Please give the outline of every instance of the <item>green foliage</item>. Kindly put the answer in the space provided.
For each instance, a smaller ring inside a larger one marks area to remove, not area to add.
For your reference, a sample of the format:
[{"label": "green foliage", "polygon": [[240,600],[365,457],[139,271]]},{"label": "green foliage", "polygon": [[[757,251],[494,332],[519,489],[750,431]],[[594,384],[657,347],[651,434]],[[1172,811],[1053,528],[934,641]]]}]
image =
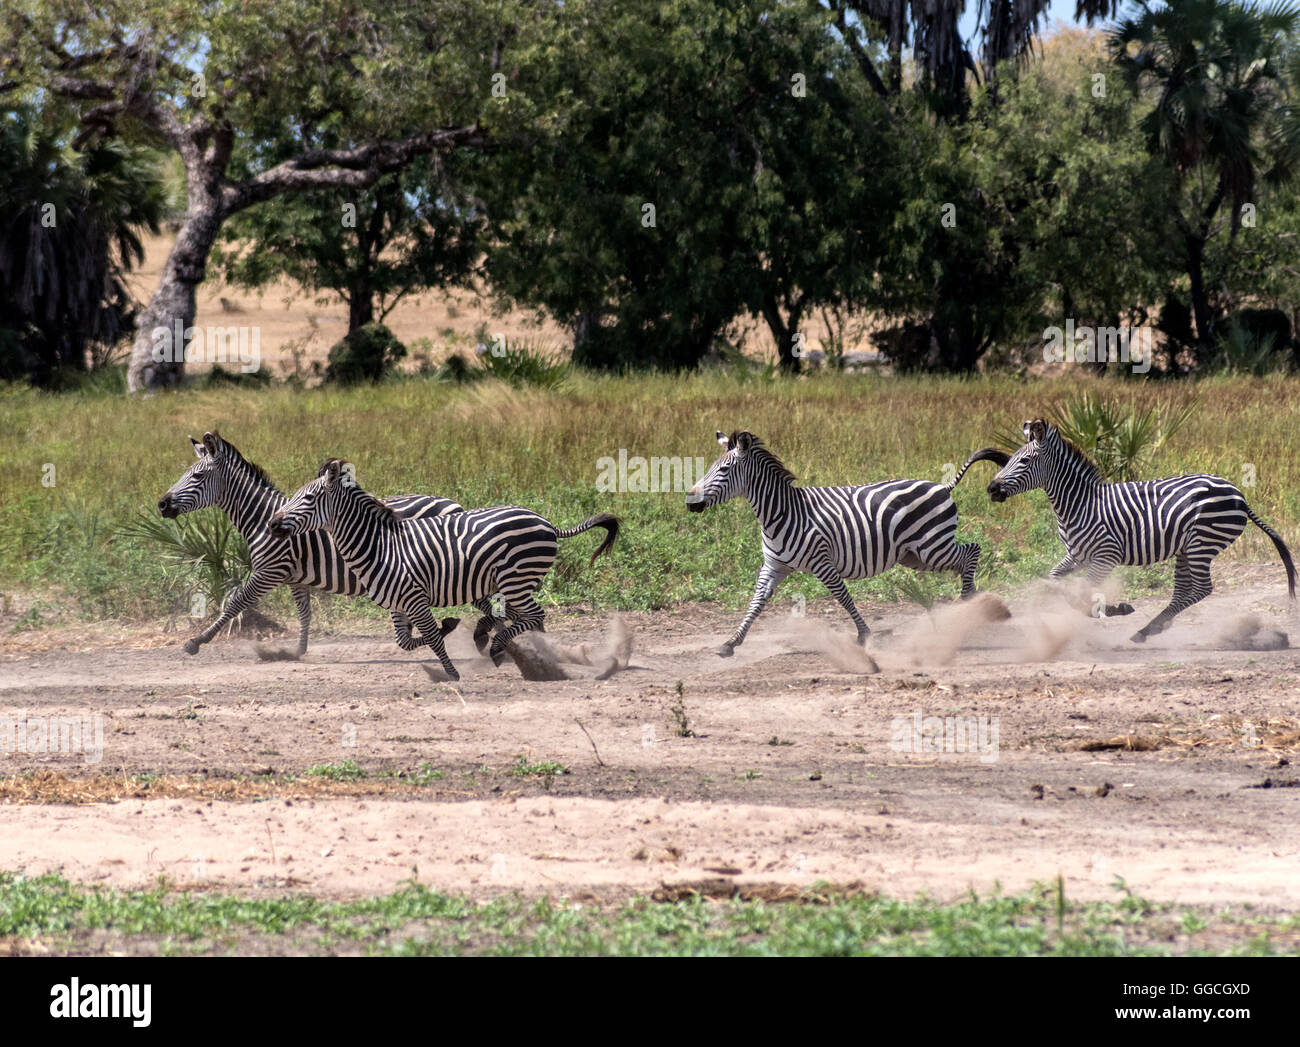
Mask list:
[{"label": "green foliage", "polygon": [[125,280],[127,272],[144,257],[139,234],[146,229],[156,232],[162,209],[162,188],[153,151],[114,140],[94,140],[80,148],[74,147],[74,127],[61,114],[20,105],[0,107],[0,380],[24,379],[47,388],[70,384],[87,371],[87,353],[96,367],[107,363],[118,341],[133,328],[134,311]]},{"label": "green foliage", "polygon": [[210,614],[222,606],[227,596],[251,574],[252,564],[247,544],[225,513],[215,509],[202,511],[173,519],[165,519],[148,510],[140,509],[132,520],[120,529],[119,535],[122,540],[143,542],[172,569],[164,571],[171,586],[202,594]]},{"label": "green foliage", "polygon": [[865,195],[876,185],[859,158],[888,155],[879,142],[884,115],[828,23],[827,13],[810,5],[692,0],[666,5],[647,0],[582,0],[562,6],[559,31],[536,63],[525,63],[520,91],[548,114],[545,136],[517,155],[502,151],[466,175],[487,206],[498,243],[489,252],[486,266],[495,289],[521,303],[542,306],[574,332],[574,362],[604,369],[692,367],[736,318],[748,314],[766,319],[788,361],[800,318],[815,306],[842,301],[868,282],[875,254],[884,250],[882,206]]},{"label": "green foliage", "polygon": [[338,763],[334,763],[315,765],[303,772],[306,776],[323,778],[328,780],[342,782],[354,782],[366,778],[367,774],[355,761],[347,760]]},{"label": "green foliage", "polygon": [[[1090,391],[1066,399],[1053,410],[1050,419],[1064,438],[1082,449],[1098,465],[1104,482],[1126,482],[1142,478],[1166,444],[1183,426],[1197,409],[1199,401],[1194,400],[1177,407],[1170,404],[1150,403],[1140,406],[1099,395]],[[1001,446],[1013,451],[1024,443],[1022,433],[1001,429],[994,436]]]},{"label": "green foliage", "polygon": [[[254,208],[237,215],[223,227],[222,244],[214,248],[213,259],[230,282],[247,289],[258,289],[285,278],[312,293],[336,292],[348,305],[349,335],[377,319],[381,322],[404,297],[420,290],[465,282],[478,258],[482,216],[448,184],[445,166],[420,157],[405,171],[385,177],[364,191],[341,188],[289,195],[272,207]],[[286,159],[301,150],[337,146],[335,136],[317,128],[315,138],[304,138],[308,130],[285,126],[274,137],[276,153]],[[240,166],[244,175],[254,174],[258,164],[267,162],[259,143],[248,143],[248,155]]]},{"label": "green foliage", "polygon": [[330,349],[325,376],[326,381],[346,385],[353,385],[365,382],[377,382],[395,373],[397,362],[406,356],[406,348],[384,324],[370,323],[345,336]]},{"label": "green foliage", "polygon": [[1256,4],[1224,0],[1184,0],[1160,6],[1143,6],[1112,29],[1109,40],[1112,58],[1132,88],[1149,90],[1157,96],[1142,122],[1148,152],[1165,166],[1174,186],[1161,210],[1176,229],[1180,263],[1187,276],[1196,336],[1195,359],[1201,370],[1209,367],[1218,348],[1212,335],[1215,316],[1231,304],[1217,293],[1235,254],[1248,252],[1238,235],[1245,217],[1258,210],[1257,184],[1281,186],[1300,174],[1300,116],[1289,100],[1288,77],[1300,71],[1300,63],[1287,61],[1300,21],[1300,9],[1289,3]]},{"label": "green foliage", "polygon": [[530,386],[546,389],[558,389],[569,378],[572,368],[570,364],[560,359],[558,349],[543,341],[526,339],[506,339],[496,344],[480,344],[477,357],[483,375],[496,378],[516,386]]},{"label": "green foliage", "polygon": [[537,777],[542,779],[544,789],[549,790],[556,776],[570,774],[569,768],[564,765],[554,761],[541,761],[532,763],[528,762],[524,756],[520,755],[509,771],[511,775],[518,777]]}]

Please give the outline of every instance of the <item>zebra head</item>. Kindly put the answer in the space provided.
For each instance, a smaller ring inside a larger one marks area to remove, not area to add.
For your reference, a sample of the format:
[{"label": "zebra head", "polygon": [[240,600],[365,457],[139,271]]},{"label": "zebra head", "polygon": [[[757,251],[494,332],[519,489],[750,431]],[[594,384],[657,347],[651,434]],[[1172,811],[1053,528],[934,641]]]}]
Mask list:
[{"label": "zebra head", "polygon": [[1026,442],[994,477],[987,489],[992,501],[1000,503],[1012,496],[1044,486],[1061,439],[1055,428],[1042,418],[1024,422],[1022,429]]},{"label": "zebra head", "polygon": [[201,443],[189,438],[197,459],[157,503],[161,516],[172,519],[182,514],[216,505],[224,490],[228,473],[228,445],[217,433],[206,432]]},{"label": "zebra head", "polygon": [[717,441],[724,451],[705,475],[686,496],[686,506],[690,512],[702,512],[707,506],[719,504],[737,496],[747,496],[750,488],[751,469],[749,452],[753,448],[762,445],[756,436],[746,431],[734,432],[729,437],[718,430],[716,434]]},{"label": "zebra head", "polygon": [[348,486],[357,487],[353,464],[342,459],[330,458],[322,465],[316,478],[299,489],[271,519],[268,530],[274,538],[286,538],[309,531],[329,528],[334,521],[343,489]]}]

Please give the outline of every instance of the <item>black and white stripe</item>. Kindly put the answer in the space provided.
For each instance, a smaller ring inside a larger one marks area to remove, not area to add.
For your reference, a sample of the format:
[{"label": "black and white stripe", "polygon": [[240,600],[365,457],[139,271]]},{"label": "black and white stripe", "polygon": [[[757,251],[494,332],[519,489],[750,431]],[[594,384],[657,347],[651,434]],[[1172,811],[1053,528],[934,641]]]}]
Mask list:
[{"label": "black and white stripe", "polygon": [[[285,539],[272,536],[268,529],[271,517],[286,504],[288,498],[273,485],[262,469],[244,458],[232,443],[209,431],[201,442],[190,439],[197,460],[157,503],[161,514],[168,519],[214,505],[225,512],[248,545],[253,571],[246,582],[227,596],[217,620],[183,645],[186,652],[193,655],[235,616],[253,607],[274,588],[282,584],[291,586],[300,624],[298,655],[307,650],[311,614],[310,589],[350,596],[364,594],[362,581],[349,569],[325,531]],[[422,495],[402,495],[385,501],[395,510],[416,518],[463,512],[462,506],[448,499]],[[491,623],[479,623],[484,632]]]},{"label": "black and white stripe", "polygon": [[991,448],[974,453],[948,485],[922,480],[899,480],[852,487],[795,487],[794,477],[752,432],[736,432],[729,437],[718,431],[717,438],[725,452],[686,497],[687,508],[695,512],[738,496],[749,501],[762,528],[764,561],[748,611],[736,632],[718,649],[719,656],[731,656],[781,581],[796,570],[817,576],[852,618],[861,644],[869,633],[844,581],[873,577],[898,564],[921,570],[951,570],[961,575],[963,599],[973,595],[980,550],[976,544],[956,544],[957,510],[950,493],[973,462],[989,459],[1003,465],[1009,456]]},{"label": "black and white stripe", "polygon": [[[1100,585],[1119,565],[1147,565],[1175,556],[1174,594],[1168,606],[1131,638],[1136,643],[1164,630],[1178,613],[1212,593],[1210,562],[1244,531],[1247,521],[1255,523],[1274,543],[1286,568],[1290,595],[1295,598],[1295,568],[1284,541],[1249,508],[1240,490],[1225,479],[1203,473],[1143,482],[1103,483],[1097,466],[1041,418],[1024,423],[1025,442],[989,484],[988,491],[995,503],[1032,489],[1043,489],[1056,515],[1067,556],[1048,573],[1055,580],[1083,568],[1090,583]],[[1106,613],[1132,613],[1129,604],[1106,607]]]},{"label": "black and white stripe", "polygon": [[[283,537],[327,529],[343,559],[361,580],[371,598],[392,613],[397,643],[404,650],[430,645],[451,679],[460,679],[429,608],[469,604],[490,615],[493,598],[499,596],[510,625],[494,621],[490,655],[500,665],[506,641],[529,629],[543,630],[544,614],[533,595],[556,557],[559,541],[595,527],[605,527],[608,536],[590,560],[611,548],[619,530],[619,520],[604,513],[573,528],[560,530],[538,514],[520,506],[501,506],[435,517],[413,518],[402,514],[362,490],[348,464],[332,458],[323,465],[317,478],[301,488],[273,518],[271,532]],[[419,638],[412,636],[411,623],[419,630]]]}]

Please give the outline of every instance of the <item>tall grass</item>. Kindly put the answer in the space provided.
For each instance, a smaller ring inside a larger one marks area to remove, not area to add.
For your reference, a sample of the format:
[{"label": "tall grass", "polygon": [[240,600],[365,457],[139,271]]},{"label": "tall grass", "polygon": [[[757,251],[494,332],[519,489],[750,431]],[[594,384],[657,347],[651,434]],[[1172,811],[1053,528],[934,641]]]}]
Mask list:
[{"label": "tall grass", "polygon": [[[533,508],[563,527],[604,510],[620,514],[626,526],[613,555],[588,568],[591,536],[566,541],[541,593],[542,601],[647,610],[699,599],[740,606],[748,599],[761,558],[759,532],[750,509],[741,501],[689,516],[680,491],[604,493],[596,488],[602,456],[715,458],[714,431],[747,428],[760,435],[805,484],[862,483],[902,476],[944,478],[946,468],[991,442],[995,429],[1053,413],[1072,397],[1113,388],[1107,380],[1075,379],[1029,383],[1005,376],[965,380],[833,374],[757,383],[726,373],[608,377],[573,371],[557,390],[487,380],[461,386],[424,376],[351,389],[207,388],[131,401],[108,392],[53,396],[14,386],[0,390],[0,591],[59,592],[83,617],[146,616],[174,610],[162,561],[140,540],[115,536],[141,505],[151,506],[193,460],[187,435],[218,428],[288,493],[313,476],[323,458],[337,454],[355,461],[360,481],[379,495],[418,492],[446,495],[468,506],[515,503]],[[1142,468],[1150,476],[1205,470],[1243,484],[1250,504],[1295,544],[1300,542],[1299,378],[1213,378],[1190,385],[1154,383],[1114,385],[1137,410],[1158,406],[1176,413],[1199,397],[1197,412]],[[954,493],[963,519],[959,537],[986,547],[987,586],[1002,587],[1046,572],[1060,556],[1054,521],[1039,494],[992,506],[984,492],[991,466],[977,465]],[[774,601],[825,596],[816,580],[796,576],[785,583]],[[1274,552],[1252,530],[1226,556],[1270,561]],[[889,575],[852,586],[869,598],[896,599],[901,594]],[[957,580],[935,576],[940,592],[956,595]],[[46,462],[56,466],[55,487],[41,484]],[[92,536],[69,513],[99,520]]]}]

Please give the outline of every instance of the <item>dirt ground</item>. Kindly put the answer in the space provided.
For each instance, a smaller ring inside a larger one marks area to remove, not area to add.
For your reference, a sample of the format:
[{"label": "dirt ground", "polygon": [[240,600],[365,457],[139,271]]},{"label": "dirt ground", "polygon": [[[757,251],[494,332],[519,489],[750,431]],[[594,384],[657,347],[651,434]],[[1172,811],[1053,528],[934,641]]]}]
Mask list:
[{"label": "dirt ground", "polygon": [[[713,653],[741,615],[700,606],[623,618],[633,647],[625,669],[597,680],[613,616],[551,611],[547,635],[552,644],[587,644],[595,666],[562,664],[567,680],[529,683],[510,662],[497,669],[475,653],[466,626],[448,638],[462,680],[436,683],[425,670],[429,658],[401,652],[386,633],[317,636],[303,661],[259,661],[250,640],[217,640],[191,659],[178,649],[184,634],[118,630],[8,636],[0,648],[0,717],[102,716],[103,755],[15,752],[0,756],[6,831],[0,837],[0,869],[60,873],[75,881],[133,887],[158,882],[261,894],[298,890],[328,898],[387,892],[411,877],[434,888],[484,897],[508,890],[572,897],[617,895],[722,878],[740,884],[857,883],[893,896],[1015,890],[1062,875],[1071,898],[1116,899],[1115,878],[1152,901],[1255,904],[1266,910],[1300,911],[1300,667],[1295,649],[1263,649],[1300,634],[1277,564],[1221,566],[1216,594],[1142,647],[1127,639],[1166,599],[1137,599],[1132,617],[1090,621],[1040,590],[1007,601],[1013,617],[993,621],[971,606],[867,605],[870,660],[850,644],[851,626],[835,605],[814,603],[800,619],[778,598],[731,660]],[[310,766],[353,761],[367,776],[349,784],[303,774]],[[929,751],[935,725],[925,718],[954,718],[944,743],[950,751]],[[957,720],[974,725],[973,747],[951,734]]]}]

